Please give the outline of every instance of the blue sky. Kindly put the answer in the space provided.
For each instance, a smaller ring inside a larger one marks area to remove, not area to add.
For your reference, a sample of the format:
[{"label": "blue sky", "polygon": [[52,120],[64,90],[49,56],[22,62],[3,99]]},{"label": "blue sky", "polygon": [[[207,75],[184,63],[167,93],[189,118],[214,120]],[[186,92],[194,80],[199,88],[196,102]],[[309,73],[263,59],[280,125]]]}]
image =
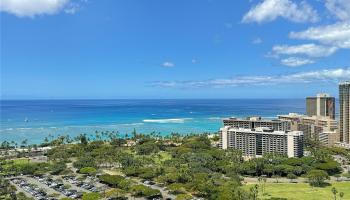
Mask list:
[{"label": "blue sky", "polygon": [[337,96],[337,82],[350,78],[350,0],[309,0],[305,1],[289,0],[126,0],[22,0],[1,0],[1,99],[18,99],[113,98],[301,98],[321,92],[327,92]]}]

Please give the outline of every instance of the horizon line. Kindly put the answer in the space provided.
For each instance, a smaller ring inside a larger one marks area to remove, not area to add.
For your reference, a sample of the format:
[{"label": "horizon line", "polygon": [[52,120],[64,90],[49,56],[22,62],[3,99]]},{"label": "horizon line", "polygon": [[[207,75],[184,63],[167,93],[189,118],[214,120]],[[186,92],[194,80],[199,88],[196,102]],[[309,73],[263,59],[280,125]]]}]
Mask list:
[{"label": "horizon line", "polygon": [[313,96],[308,96],[306,97],[295,97],[287,98],[289,97],[269,98],[252,98],[248,97],[244,98],[36,98],[30,99],[32,98],[24,99],[15,99],[17,98],[9,99],[1,99],[0,97],[0,101],[32,101],[51,100],[99,100],[255,100],[253,99],[260,100],[265,100],[263,99],[270,100],[279,100],[298,99],[306,99],[307,97],[311,97]]}]

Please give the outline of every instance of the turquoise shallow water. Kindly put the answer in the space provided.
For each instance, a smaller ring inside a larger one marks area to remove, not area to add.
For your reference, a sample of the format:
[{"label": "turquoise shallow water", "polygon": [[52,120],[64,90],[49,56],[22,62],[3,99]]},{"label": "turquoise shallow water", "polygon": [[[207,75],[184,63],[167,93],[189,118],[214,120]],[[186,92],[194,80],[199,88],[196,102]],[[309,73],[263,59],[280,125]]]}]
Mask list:
[{"label": "turquoise shallow water", "polygon": [[96,131],[118,131],[122,134],[129,133],[135,128],[138,132],[147,133],[154,131],[164,134],[168,134],[174,132],[185,134],[189,133],[216,132],[222,124],[222,118],[231,116],[240,117],[255,115],[272,118],[279,114],[284,114],[292,112],[304,113],[305,107],[304,99],[217,99],[213,100],[53,100],[9,101],[1,100],[1,105],[0,120],[1,124],[0,131],[0,142],[6,140],[19,142],[27,138],[30,143],[41,143],[49,134],[55,136],[68,134],[73,137],[81,133],[92,134]]}]

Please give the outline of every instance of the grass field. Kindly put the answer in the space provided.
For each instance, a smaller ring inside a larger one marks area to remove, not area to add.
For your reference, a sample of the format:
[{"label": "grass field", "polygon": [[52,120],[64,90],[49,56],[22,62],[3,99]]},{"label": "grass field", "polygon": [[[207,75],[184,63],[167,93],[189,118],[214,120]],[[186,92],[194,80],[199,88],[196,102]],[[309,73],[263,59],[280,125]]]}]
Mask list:
[{"label": "grass field", "polygon": [[[19,165],[23,165],[29,163],[30,161],[26,158],[18,158],[20,159],[15,159],[13,160],[13,164]],[[10,168],[11,167],[13,166],[10,164],[5,164],[3,167],[6,169]]]},{"label": "grass field", "polygon": [[[321,188],[315,187],[311,187],[306,183],[267,183],[266,186],[265,192],[268,195],[259,195],[259,198],[264,199],[270,199],[271,197],[280,198],[286,198],[289,200],[330,200],[334,199],[333,195],[331,191],[332,187],[336,188],[338,192],[337,199],[340,200],[339,196],[339,192],[343,192],[345,194],[342,200],[350,200],[350,182],[336,182],[329,186]],[[254,185],[248,185],[243,186],[248,189]],[[259,190],[260,194],[261,192],[260,188]]]},{"label": "grass field", "polygon": [[161,164],[159,163],[163,162],[167,160],[170,160],[171,158],[171,156],[169,152],[162,151],[158,153],[159,157],[157,156],[158,157],[154,157],[155,162],[158,164]]},{"label": "grass field", "polygon": [[14,164],[26,164],[30,161],[26,158],[21,158],[13,160],[14,162]]}]

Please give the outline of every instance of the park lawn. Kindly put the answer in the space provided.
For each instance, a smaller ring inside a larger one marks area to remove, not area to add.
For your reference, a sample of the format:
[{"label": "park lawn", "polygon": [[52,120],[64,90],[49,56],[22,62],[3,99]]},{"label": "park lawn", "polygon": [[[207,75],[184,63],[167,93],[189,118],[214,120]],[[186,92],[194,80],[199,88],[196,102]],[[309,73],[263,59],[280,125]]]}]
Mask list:
[{"label": "park lawn", "polygon": [[12,160],[14,161],[14,164],[18,164],[21,165],[26,164],[31,161],[27,158],[18,158],[20,159],[16,159]]},{"label": "park lawn", "polygon": [[124,174],[122,173],[120,169],[115,169],[111,170],[103,169],[105,170],[101,170],[105,173],[111,175],[117,175],[124,176]]},{"label": "park lawn", "polygon": [[[260,199],[268,199],[272,197],[279,198],[286,198],[289,200],[329,200],[334,199],[331,191],[332,187],[336,188],[338,192],[337,199],[339,199],[339,192],[343,192],[344,196],[341,200],[350,200],[350,182],[335,182],[330,186],[325,187],[321,188],[308,186],[310,185],[306,183],[266,183],[265,192],[268,194],[263,196],[259,194]],[[250,184],[243,186],[244,188],[248,189],[254,185]],[[258,192],[262,193],[261,192],[260,187]]]},{"label": "park lawn", "polygon": [[[18,158],[20,159],[15,159],[13,160],[13,164],[18,165],[22,165],[26,164],[30,162],[31,161],[26,158]],[[7,164],[3,165],[4,170],[5,169],[8,169],[12,167],[12,165],[10,164]]]},{"label": "park lawn", "polygon": [[159,163],[163,162],[167,160],[170,160],[172,158],[170,153],[165,151],[162,151],[157,154],[161,156],[157,157],[159,156],[154,157],[154,160],[156,164],[161,164]]},{"label": "park lawn", "polygon": [[165,151],[159,151],[161,152],[151,154],[149,155],[138,155],[134,153],[135,157],[138,158],[142,158],[142,157],[146,158],[151,159],[157,164],[161,164],[161,162],[163,162],[167,160],[170,160],[172,158],[170,153]]}]

